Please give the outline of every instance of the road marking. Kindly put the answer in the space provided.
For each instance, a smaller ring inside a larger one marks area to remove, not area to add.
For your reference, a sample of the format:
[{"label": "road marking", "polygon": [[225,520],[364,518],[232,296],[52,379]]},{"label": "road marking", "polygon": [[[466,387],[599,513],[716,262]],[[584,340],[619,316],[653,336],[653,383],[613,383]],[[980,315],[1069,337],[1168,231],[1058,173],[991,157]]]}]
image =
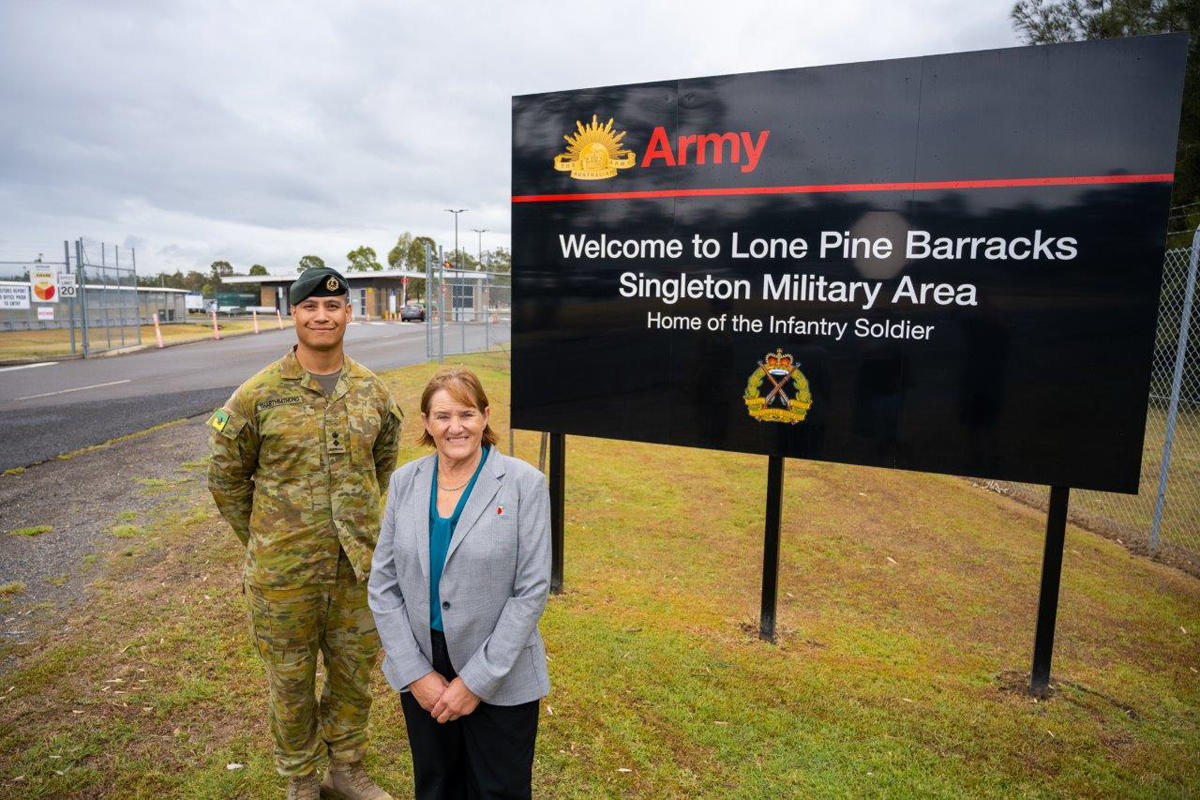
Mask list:
[{"label": "road marking", "polygon": [[131,382],[131,379],[126,379],[109,382],[74,388],[49,392],[16,398],[18,401],[23,400],[33,399],[93,389],[128,383]]},{"label": "road marking", "polygon": [[368,324],[376,326],[383,326],[388,324],[385,322],[369,322]]},{"label": "road marking", "polygon": [[357,326],[361,324],[362,323],[356,322],[350,322],[349,321],[348,326]]},{"label": "road marking", "polygon": [[0,368],[0,372],[26,369],[42,367],[56,364],[60,362],[41,362],[39,363],[25,364]]}]

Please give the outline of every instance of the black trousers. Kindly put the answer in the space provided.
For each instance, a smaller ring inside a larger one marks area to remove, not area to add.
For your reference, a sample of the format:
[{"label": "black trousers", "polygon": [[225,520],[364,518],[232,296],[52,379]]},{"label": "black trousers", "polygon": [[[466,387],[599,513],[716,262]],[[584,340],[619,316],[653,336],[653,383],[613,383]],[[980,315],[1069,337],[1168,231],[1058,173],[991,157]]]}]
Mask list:
[{"label": "black trousers", "polygon": [[[475,711],[454,721],[439,724],[407,691],[401,698],[414,765],[415,795],[418,800],[448,800],[458,798],[530,798],[533,761],[539,711],[539,700],[514,706],[500,706],[480,702]],[[449,681],[456,677],[447,652],[444,634],[432,630],[433,668]]]}]

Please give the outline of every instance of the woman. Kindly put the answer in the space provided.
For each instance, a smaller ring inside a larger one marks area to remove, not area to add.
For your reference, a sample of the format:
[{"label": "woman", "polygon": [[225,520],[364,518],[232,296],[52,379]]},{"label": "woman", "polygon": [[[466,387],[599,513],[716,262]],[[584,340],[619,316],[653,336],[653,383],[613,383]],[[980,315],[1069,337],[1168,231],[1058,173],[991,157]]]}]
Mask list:
[{"label": "woman", "polygon": [[522,461],[500,454],[489,421],[488,399],[476,375],[463,368],[445,368],[435,374],[421,396],[422,444],[435,446],[435,453],[408,463],[393,474],[369,583],[369,601],[385,651],[383,671],[391,687],[400,692],[413,758],[417,798],[490,797],[529,797],[539,701],[549,690],[545,650],[536,624],[546,604],[550,574],[549,494],[542,474]]}]

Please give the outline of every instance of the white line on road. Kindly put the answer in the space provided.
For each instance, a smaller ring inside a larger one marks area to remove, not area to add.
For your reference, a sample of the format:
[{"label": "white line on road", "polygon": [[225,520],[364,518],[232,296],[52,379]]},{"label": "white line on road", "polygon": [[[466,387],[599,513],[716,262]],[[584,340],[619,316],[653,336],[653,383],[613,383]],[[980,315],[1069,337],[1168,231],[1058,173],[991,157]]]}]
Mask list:
[{"label": "white line on road", "polygon": [[372,321],[374,322],[369,322],[368,324],[376,326],[383,326],[389,324],[385,322],[376,322]]},{"label": "white line on road", "polygon": [[0,368],[0,372],[26,369],[42,367],[56,364],[60,362],[41,362],[39,363],[25,364]]},{"label": "white line on road", "polygon": [[68,393],[123,384],[131,382],[131,379],[125,379],[116,381],[109,382],[74,388],[49,392],[16,398],[18,400],[27,400]]}]

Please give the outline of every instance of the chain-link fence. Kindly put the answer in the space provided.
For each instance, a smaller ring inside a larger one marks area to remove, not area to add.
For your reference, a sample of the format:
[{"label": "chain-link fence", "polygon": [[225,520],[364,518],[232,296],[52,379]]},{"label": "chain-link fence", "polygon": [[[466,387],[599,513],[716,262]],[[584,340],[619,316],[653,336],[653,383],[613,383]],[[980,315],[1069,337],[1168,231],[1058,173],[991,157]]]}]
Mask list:
[{"label": "chain-link fence", "polygon": [[447,268],[443,255],[435,259],[432,248],[427,248],[426,293],[426,335],[427,357],[441,361],[448,355],[485,351],[497,345],[506,347],[510,338],[512,305],[511,274]]},{"label": "chain-link fence", "polygon": [[187,322],[185,291],[158,287],[138,287],[135,252],[81,238],[49,249],[0,241],[0,335],[0,361],[20,360],[33,353],[50,356],[88,355],[142,344],[141,325],[151,325],[156,312],[160,323]]},{"label": "chain-link fence", "polygon": [[[1192,247],[1167,250],[1146,426],[1139,494],[1134,495],[1078,490],[1070,494],[1071,519],[1079,524],[1115,538],[1132,549],[1157,555],[1200,574],[1200,326],[1197,322],[1197,262],[1200,255],[1200,231],[1196,233]],[[1048,497],[1048,487],[988,480],[984,486],[1044,508]]]}]

